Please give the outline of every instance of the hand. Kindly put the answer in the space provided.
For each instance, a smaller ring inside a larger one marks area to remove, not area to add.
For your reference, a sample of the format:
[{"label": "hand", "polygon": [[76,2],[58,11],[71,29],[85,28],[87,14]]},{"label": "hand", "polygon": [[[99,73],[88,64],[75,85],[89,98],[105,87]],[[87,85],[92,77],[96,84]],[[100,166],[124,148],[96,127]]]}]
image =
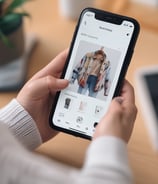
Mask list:
[{"label": "hand", "polygon": [[117,97],[113,99],[107,112],[101,120],[97,126],[94,134],[93,139],[96,139],[97,137],[104,136],[114,136],[122,139],[126,142],[128,142],[130,138],[133,129],[135,118],[136,120],[137,109],[135,105],[134,89],[133,88],[128,81],[125,81],[122,89],[120,97]]},{"label": "hand", "polygon": [[57,134],[57,132],[51,128],[50,129],[49,122],[49,116],[54,97],[56,92],[63,89],[68,86],[68,81],[63,79],[59,79],[65,63],[68,51],[66,50],[60,54],[55,58],[45,67],[32,77],[24,86],[19,93],[17,97],[17,99],[22,106],[27,110],[34,120],[35,121],[41,135],[42,139],[44,142],[46,141]]}]

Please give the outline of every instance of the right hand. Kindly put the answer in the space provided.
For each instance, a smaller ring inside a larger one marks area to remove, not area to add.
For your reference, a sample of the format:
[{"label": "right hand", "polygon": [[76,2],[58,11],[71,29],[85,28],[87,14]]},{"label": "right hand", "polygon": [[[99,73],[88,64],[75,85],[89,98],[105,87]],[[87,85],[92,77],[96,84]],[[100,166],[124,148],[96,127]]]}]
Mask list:
[{"label": "right hand", "polygon": [[132,133],[133,128],[137,113],[137,109],[135,105],[135,101],[134,90],[130,83],[127,81],[125,81],[120,96],[113,99],[107,112],[104,116],[100,121],[96,128],[95,132],[94,133],[93,139],[95,139],[102,136],[112,136],[120,138],[126,142],[128,142]]}]

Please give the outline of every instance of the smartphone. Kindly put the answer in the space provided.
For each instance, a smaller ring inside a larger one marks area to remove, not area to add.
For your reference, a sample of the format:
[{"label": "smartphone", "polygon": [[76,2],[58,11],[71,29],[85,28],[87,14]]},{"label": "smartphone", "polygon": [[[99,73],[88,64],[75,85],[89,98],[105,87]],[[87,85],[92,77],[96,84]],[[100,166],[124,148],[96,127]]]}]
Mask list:
[{"label": "smartphone", "polygon": [[61,78],[69,79],[69,84],[67,88],[57,93],[52,109],[50,117],[50,123],[51,127],[60,131],[91,140],[95,129],[101,118],[106,112],[113,97],[119,95],[122,83],[132,56],[134,48],[139,32],[139,24],[135,19],[92,8],[85,8],[82,12],[75,30],[71,44],[65,67]]},{"label": "smartphone", "polygon": [[158,148],[158,85],[156,85],[158,80],[158,65],[150,65],[152,66],[143,67],[139,68],[136,72],[135,79],[136,77],[136,90],[139,100],[143,117],[151,138],[151,140],[153,144],[153,147],[157,152]]}]

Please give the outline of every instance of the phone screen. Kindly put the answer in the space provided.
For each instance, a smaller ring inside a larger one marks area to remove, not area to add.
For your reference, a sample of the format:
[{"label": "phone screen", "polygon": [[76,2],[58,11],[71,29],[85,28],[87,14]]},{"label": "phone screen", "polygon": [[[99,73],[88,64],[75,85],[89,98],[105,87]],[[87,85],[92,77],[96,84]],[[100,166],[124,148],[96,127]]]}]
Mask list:
[{"label": "phone screen", "polygon": [[66,71],[64,77],[70,81],[69,86],[65,89],[60,92],[53,115],[51,121],[55,127],[64,129],[65,133],[70,131],[71,135],[73,131],[84,136],[82,137],[92,137],[96,126],[99,122],[101,118],[107,111],[109,105],[114,95],[118,81],[120,76],[121,70],[124,64],[125,57],[129,48],[130,42],[134,32],[135,26],[133,22],[128,20],[122,20],[119,24],[113,23],[96,18],[96,12],[90,11],[84,11],[81,17],[72,43],[72,47],[70,51],[69,59]]}]

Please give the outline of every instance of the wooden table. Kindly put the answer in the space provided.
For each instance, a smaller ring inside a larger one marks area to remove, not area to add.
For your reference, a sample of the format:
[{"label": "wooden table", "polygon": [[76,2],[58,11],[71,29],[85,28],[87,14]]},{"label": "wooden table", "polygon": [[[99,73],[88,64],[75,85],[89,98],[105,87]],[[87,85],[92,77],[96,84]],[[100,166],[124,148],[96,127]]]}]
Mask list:
[{"label": "wooden table", "polygon": [[[37,71],[44,66],[61,51],[69,46],[76,23],[75,21],[68,20],[61,16],[59,12],[57,0],[38,0],[26,4],[25,9],[29,11],[31,15],[32,19],[25,19],[25,33],[34,32],[38,38],[38,44],[30,59],[29,64],[28,79]],[[158,9],[144,6],[137,4],[125,3],[113,6],[104,0],[97,0],[96,7],[133,16],[139,20],[142,26],[141,32],[130,67],[127,74],[127,78],[135,87],[134,77],[136,69],[145,65],[158,64],[158,56],[157,52],[158,46],[158,29],[157,24],[158,20]],[[137,184],[158,184],[158,154],[153,150],[149,135],[144,123],[144,121],[141,112],[136,90],[136,101],[139,112],[136,121],[135,127],[130,141],[128,146],[130,163],[134,174],[135,180]],[[42,145],[38,150],[40,152],[60,161],[77,167],[81,167],[83,163],[87,146],[89,145],[89,141],[85,140],[61,133],[57,137]],[[17,92],[10,92],[4,93],[0,92],[0,107],[8,103],[12,98],[16,97]]]}]

